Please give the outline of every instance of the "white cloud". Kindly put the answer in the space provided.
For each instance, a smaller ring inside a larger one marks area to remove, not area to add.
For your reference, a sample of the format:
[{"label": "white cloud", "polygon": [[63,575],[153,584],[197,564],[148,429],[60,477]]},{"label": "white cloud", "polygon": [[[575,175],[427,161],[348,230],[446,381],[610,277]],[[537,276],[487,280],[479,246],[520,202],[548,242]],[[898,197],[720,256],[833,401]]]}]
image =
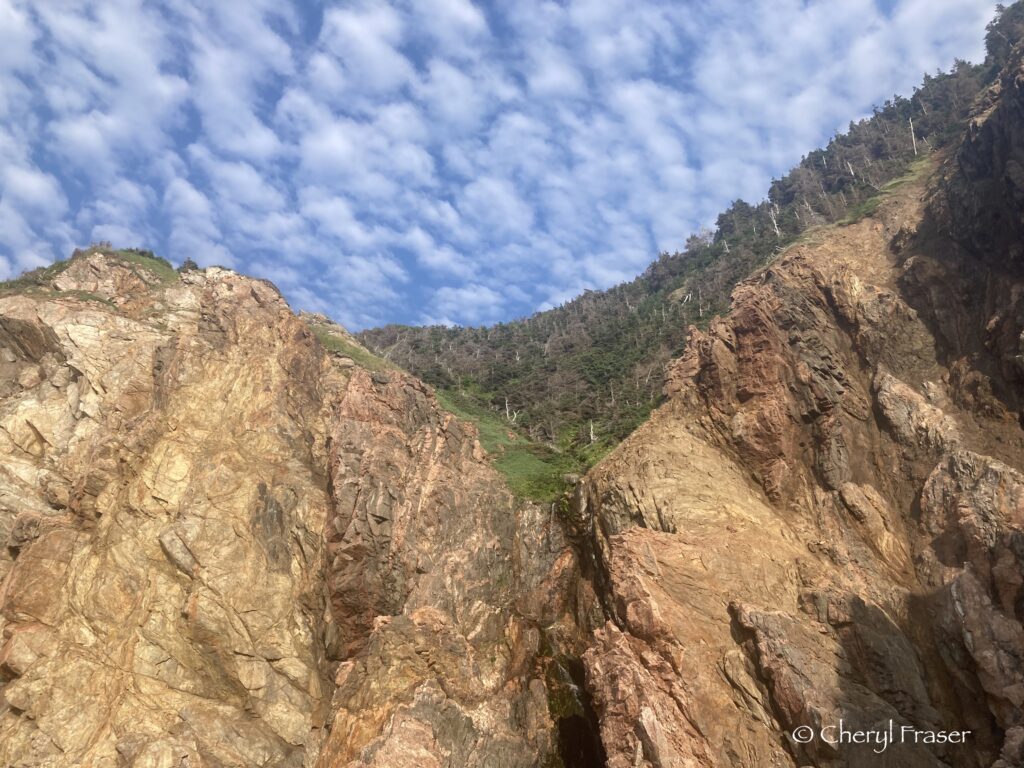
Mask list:
[{"label": "white cloud", "polygon": [[419,96],[432,114],[437,120],[461,132],[477,129],[485,117],[492,97],[489,90],[463,71],[445,60],[435,59],[429,63],[426,76],[417,90]]},{"label": "white cloud", "polygon": [[0,71],[13,71],[30,69],[32,64],[32,47],[37,34],[28,12],[17,3],[10,0],[0,0]]},{"label": "white cloud", "polygon": [[64,215],[67,205],[66,199],[56,178],[35,168],[9,166],[4,170],[0,198],[16,206],[20,209],[37,213],[46,213],[58,219]]},{"label": "white cloud", "polygon": [[413,66],[398,49],[403,39],[404,21],[398,12],[384,4],[367,3],[355,8],[331,8],[325,12],[320,40],[325,49],[336,57],[343,71],[346,95],[353,93],[371,94],[388,93],[405,85],[413,76]]},{"label": "white cloud", "polygon": [[201,265],[215,265],[230,267],[235,266],[235,259],[221,244],[223,238],[214,218],[214,211],[208,198],[187,181],[179,178],[174,180],[168,185],[164,196],[163,207],[170,225],[169,244],[172,256],[181,262],[189,257]]},{"label": "white cloud", "polygon": [[[623,77],[633,77],[654,67],[658,56],[666,59],[678,53],[683,44],[683,34],[687,32],[695,38],[687,41],[688,45],[699,44],[699,36],[707,31],[696,26],[688,29],[688,22],[695,15],[691,6],[665,2],[636,3],[629,0],[574,0],[570,5],[569,16],[573,26],[584,40],[584,50],[590,64],[600,71],[616,71]],[[719,3],[725,7],[733,4]]]},{"label": "white cloud", "polygon": [[53,141],[47,149],[96,179],[118,173],[124,165],[158,151],[169,144],[165,131],[175,124],[177,111],[185,100],[188,86],[184,79],[168,69],[174,53],[165,38],[162,17],[136,0],[121,0],[111,3],[95,3],[73,0],[59,5],[42,4],[33,7],[49,36],[45,45],[47,56],[37,56],[35,74],[41,83],[49,108],[55,113],[48,128]]},{"label": "white cloud", "polygon": [[283,151],[277,133],[267,124],[265,113],[272,112],[276,83],[294,71],[292,46],[281,36],[296,25],[294,10],[286,5],[265,0],[240,3],[202,3],[191,0],[174,0],[174,20],[184,28],[183,37],[192,102],[199,114],[205,143],[222,152],[250,160],[265,161]]},{"label": "white cloud", "polygon": [[230,205],[239,205],[257,211],[267,212],[282,209],[285,204],[285,196],[275,185],[270,182],[252,165],[244,161],[230,161],[222,160],[200,145],[192,145],[189,149],[189,154],[193,160],[209,177],[214,194]]},{"label": "white cloud", "polygon": [[475,283],[471,283],[458,287],[444,286],[434,294],[431,305],[436,323],[449,324],[456,322],[453,318],[458,318],[458,322],[472,325],[492,322],[501,317],[504,303],[503,297],[493,288]]},{"label": "white cloud", "polygon": [[542,98],[547,97],[573,98],[585,95],[586,83],[578,68],[574,65],[568,52],[560,47],[552,45],[541,45],[531,50],[532,70],[529,75],[529,85],[532,93]]},{"label": "white cloud", "polygon": [[248,61],[239,59],[230,49],[220,47],[208,41],[202,41],[195,55],[194,99],[202,117],[204,132],[211,144],[228,153],[254,159],[265,159],[278,153],[282,148],[275,132],[259,118],[255,110],[256,88]]},{"label": "white cloud", "polygon": [[398,242],[415,254],[419,264],[429,270],[466,280],[474,278],[478,271],[476,264],[468,257],[447,244],[437,243],[431,235],[417,225],[399,238]]},{"label": "white cloud", "polygon": [[516,239],[525,238],[532,229],[534,221],[534,213],[531,207],[519,194],[514,185],[505,179],[485,177],[473,181],[464,188],[460,196],[459,208],[463,218],[467,218],[476,223],[478,236],[494,233]]},{"label": "white cloud", "polygon": [[341,196],[333,195],[328,191],[320,188],[306,188],[303,192],[302,214],[316,226],[319,232],[337,239],[356,249],[363,249],[375,246],[380,240],[373,231],[360,222],[350,201]]},{"label": "white cloud", "polygon": [[487,21],[483,12],[468,0],[412,0],[404,4],[404,10],[412,14],[417,27],[425,31],[433,41],[440,45],[447,55],[469,56],[475,58],[479,52],[479,47],[489,32]]}]

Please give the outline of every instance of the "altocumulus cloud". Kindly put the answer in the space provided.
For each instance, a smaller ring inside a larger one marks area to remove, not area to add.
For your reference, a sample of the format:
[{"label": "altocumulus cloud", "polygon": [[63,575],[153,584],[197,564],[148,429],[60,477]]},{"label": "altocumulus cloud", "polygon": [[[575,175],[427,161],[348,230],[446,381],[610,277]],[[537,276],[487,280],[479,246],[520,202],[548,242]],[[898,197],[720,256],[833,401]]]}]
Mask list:
[{"label": "altocumulus cloud", "polygon": [[150,248],[174,260],[225,265],[271,278],[297,306],[327,312],[354,329],[389,321],[481,324],[519,316],[634,276],[661,250],[672,250],[734,198],[760,199],[769,182],[835,131],[895,93],[909,93],[924,72],[950,67],[956,57],[977,60],[994,3],[978,0],[583,0],[474,4],[466,0],[379,0],[331,4],[252,0],[242,3],[183,0],[0,0],[0,278],[67,256],[75,246],[98,240]]}]

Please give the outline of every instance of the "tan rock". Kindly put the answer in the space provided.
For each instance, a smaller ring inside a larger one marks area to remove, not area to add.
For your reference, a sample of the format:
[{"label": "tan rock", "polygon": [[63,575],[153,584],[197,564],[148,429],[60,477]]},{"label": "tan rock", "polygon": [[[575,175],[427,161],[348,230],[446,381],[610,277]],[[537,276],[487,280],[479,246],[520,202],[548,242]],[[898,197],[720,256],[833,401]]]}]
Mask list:
[{"label": "tan rock", "polygon": [[223,270],[192,271],[169,283],[117,258],[94,253],[74,259],[53,282],[54,292],[0,298],[0,348],[7,349],[0,392],[0,524],[10,556],[0,589],[3,642],[0,646],[0,764],[23,766],[330,766],[351,764],[534,765],[554,750],[554,724],[538,703],[540,622],[563,621],[562,641],[583,642],[564,594],[579,577],[571,549],[549,512],[517,503],[487,464],[472,429],[440,410],[429,389],[407,374],[370,372],[325,353],[307,323],[294,316],[273,286]]}]

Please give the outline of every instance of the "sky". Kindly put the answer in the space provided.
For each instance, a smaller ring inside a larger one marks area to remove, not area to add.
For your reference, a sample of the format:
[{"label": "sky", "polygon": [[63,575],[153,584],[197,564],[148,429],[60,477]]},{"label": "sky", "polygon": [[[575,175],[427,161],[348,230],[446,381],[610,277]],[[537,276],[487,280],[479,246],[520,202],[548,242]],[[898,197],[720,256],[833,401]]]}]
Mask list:
[{"label": "sky", "polygon": [[761,200],[770,183],[834,133],[895,94],[910,94],[924,73],[983,58],[983,34],[996,4],[980,0],[519,0],[486,4],[460,0],[341,2],[150,0],[0,0],[0,280],[70,255],[74,248],[98,241],[149,249],[177,264],[187,258],[273,280],[295,308],[323,312],[354,330],[390,323],[483,325],[520,317],[635,277],[662,251],[681,250],[689,234],[708,224],[734,199]]}]

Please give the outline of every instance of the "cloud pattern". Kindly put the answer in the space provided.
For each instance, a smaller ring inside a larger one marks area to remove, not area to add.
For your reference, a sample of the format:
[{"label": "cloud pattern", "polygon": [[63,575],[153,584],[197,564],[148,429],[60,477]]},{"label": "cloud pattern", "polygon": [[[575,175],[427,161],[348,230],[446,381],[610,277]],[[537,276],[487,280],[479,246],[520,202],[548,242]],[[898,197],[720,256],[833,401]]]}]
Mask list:
[{"label": "cloud pattern", "polygon": [[65,256],[75,247],[99,240],[152,249],[172,260],[224,265],[273,279],[297,307],[326,312],[355,329],[388,322],[482,324],[508,319],[561,303],[587,288],[604,288],[638,274],[661,250],[673,250],[735,198],[761,199],[769,182],[848,122],[895,93],[908,93],[925,72],[951,66],[956,57],[978,61],[994,3],[977,0],[533,0],[485,5],[463,0],[379,0],[331,4],[274,2],[218,3],[193,0],[0,0],[0,279]]}]

